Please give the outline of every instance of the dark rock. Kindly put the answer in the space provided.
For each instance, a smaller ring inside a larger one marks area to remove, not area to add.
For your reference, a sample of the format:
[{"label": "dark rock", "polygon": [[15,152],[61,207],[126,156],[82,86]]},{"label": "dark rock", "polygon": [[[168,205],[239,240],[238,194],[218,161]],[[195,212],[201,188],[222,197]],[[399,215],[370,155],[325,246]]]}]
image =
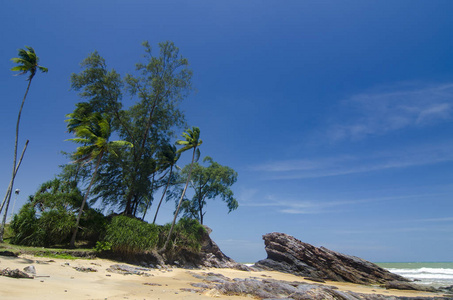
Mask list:
[{"label": "dark rock", "polygon": [[395,281],[408,282],[408,279],[392,273],[372,263],[357,257],[343,254],[327,249],[323,247],[319,248],[300,241],[291,236],[281,233],[271,233],[263,236],[265,243],[265,247],[268,257],[256,263],[255,267],[261,268],[267,270],[274,270],[306,277],[321,279],[325,279],[363,284],[383,284],[390,281]]},{"label": "dark rock", "polygon": [[425,291],[430,292],[434,292],[438,291],[434,288],[429,286],[418,285],[413,283],[408,282],[394,281],[389,281],[384,284],[384,287],[388,289],[410,290]]},{"label": "dark rock", "polygon": [[17,269],[12,270],[8,268],[1,270],[0,271],[0,275],[8,277],[16,278],[33,279],[34,277],[29,275],[26,273]]},{"label": "dark rock", "polygon": [[205,226],[206,231],[202,238],[202,244],[200,256],[197,265],[205,267],[226,268],[233,268],[246,271],[250,270],[247,266],[238,263],[223,253],[215,242],[209,236],[212,231],[209,227]]},{"label": "dark rock", "polygon": [[305,281],[306,280],[322,283],[324,283],[327,281],[318,278],[304,277]]},{"label": "dark rock", "polygon": [[232,296],[232,295],[254,297],[267,300],[281,299],[294,300],[412,300],[433,299],[444,300],[449,299],[442,297],[420,298],[400,297],[372,294],[362,294],[350,292],[343,292],[338,290],[334,287],[326,285],[314,284],[310,284],[302,282],[292,282],[270,279],[254,279],[248,278],[244,279],[236,278],[232,280],[224,276],[224,282],[210,282],[209,279],[214,277],[208,273],[200,274],[191,273],[193,276],[204,280],[207,284],[199,285],[191,284],[196,287],[202,287],[204,290],[214,288],[222,294]]},{"label": "dark rock", "polygon": [[93,268],[87,267],[72,267],[76,270],[80,272],[86,272],[84,273],[93,272],[97,272],[97,270]]},{"label": "dark rock", "polygon": [[14,257],[18,257],[18,255],[10,251],[0,251],[0,256],[5,256]]},{"label": "dark rock", "polygon": [[139,267],[132,267],[127,265],[119,264],[114,264],[116,265],[112,265],[106,270],[109,272],[121,274],[126,275],[141,275],[148,276],[150,275],[142,271],[150,271],[150,269],[143,268]]}]

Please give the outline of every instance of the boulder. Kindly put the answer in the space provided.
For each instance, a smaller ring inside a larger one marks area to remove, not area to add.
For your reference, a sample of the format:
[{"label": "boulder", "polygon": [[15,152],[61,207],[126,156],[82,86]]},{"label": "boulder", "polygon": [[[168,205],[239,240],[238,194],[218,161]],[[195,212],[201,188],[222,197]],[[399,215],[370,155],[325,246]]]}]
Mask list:
[{"label": "boulder", "polygon": [[300,276],[320,279],[324,279],[362,284],[384,284],[388,282],[408,282],[409,280],[401,276],[392,273],[370,262],[357,257],[343,254],[321,247],[319,248],[303,242],[287,234],[274,232],[264,235],[265,247],[268,257],[256,263],[255,267],[267,270],[274,270],[282,272],[294,274]]}]

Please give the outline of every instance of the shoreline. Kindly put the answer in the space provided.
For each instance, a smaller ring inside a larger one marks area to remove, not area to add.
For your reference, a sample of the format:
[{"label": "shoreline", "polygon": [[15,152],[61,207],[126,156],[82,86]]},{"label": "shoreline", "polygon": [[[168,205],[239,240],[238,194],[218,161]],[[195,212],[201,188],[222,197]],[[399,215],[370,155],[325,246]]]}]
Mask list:
[{"label": "shoreline", "polygon": [[[210,299],[214,297],[220,299],[250,299],[248,295],[240,296],[229,296],[220,294],[217,290],[209,289],[203,292],[197,292],[192,284],[202,284],[204,280],[193,276],[211,273],[220,274],[231,279],[238,278],[262,278],[322,285],[333,286],[340,291],[350,291],[363,294],[378,294],[387,296],[410,297],[442,297],[442,294],[416,291],[390,290],[375,286],[370,286],[341,282],[327,281],[323,283],[315,283],[298,276],[274,271],[241,271],[234,269],[207,268],[203,269],[164,268],[160,269],[147,269],[140,275],[125,275],[106,270],[117,264],[137,268],[137,266],[105,259],[78,259],[74,260],[64,259],[37,257],[30,255],[21,255],[17,257],[0,257],[0,270],[7,268],[23,270],[27,266],[33,265],[36,270],[36,277],[32,279],[18,279],[0,276],[0,299],[7,299],[107,299],[141,299]],[[90,270],[96,270],[96,272],[81,272],[81,270]]]}]

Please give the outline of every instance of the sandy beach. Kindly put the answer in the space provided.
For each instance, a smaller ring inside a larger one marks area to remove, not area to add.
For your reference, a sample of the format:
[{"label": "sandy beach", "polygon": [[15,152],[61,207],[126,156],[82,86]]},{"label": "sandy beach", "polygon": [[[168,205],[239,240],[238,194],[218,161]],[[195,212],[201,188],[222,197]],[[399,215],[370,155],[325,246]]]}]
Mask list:
[{"label": "sandy beach", "polygon": [[[216,290],[199,291],[190,284],[195,283],[202,283],[202,279],[194,277],[193,274],[204,274],[210,272],[223,275],[229,278],[270,278],[278,280],[306,282],[313,283],[293,275],[271,271],[261,272],[252,272],[229,269],[201,269],[191,270],[179,268],[155,269],[144,271],[145,275],[136,275],[132,274],[126,275],[115,273],[107,270],[114,264],[128,265],[109,260],[101,259],[79,259],[73,260],[44,258],[27,255],[22,255],[18,257],[0,257],[0,270],[6,268],[23,270],[25,267],[33,265],[36,271],[35,279],[18,279],[0,276],[0,299],[130,299],[209,299],[213,298],[224,299],[252,299],[248,296],[230,296],[222,295]],[[354,284],[333,282],[326,282],[325,284],[338,287],[340,291],[353,291],[359,293],[390,295],[412,297],[431,297],[437,295],[429,293],[409,291],[386,290],[378,287],[363,286]],[[81,272],[80,268],[91,268],[93,272]],[[137,266],[127,265],[133,267]]]}]

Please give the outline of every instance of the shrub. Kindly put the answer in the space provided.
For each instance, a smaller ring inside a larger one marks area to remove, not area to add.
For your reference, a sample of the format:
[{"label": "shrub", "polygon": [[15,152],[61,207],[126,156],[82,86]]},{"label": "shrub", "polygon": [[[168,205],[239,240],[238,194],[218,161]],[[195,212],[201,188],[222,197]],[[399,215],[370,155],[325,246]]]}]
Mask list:
[{"label": "shrub", "polygon": [[38,220],[34,206],[29,203],[27,203],[20,209],[19,214],[15,215],[11,224],[11,229],[14,233],[11,239],[11,243],[14,244],[30,246],[43,246],[45,237],[45,232],[40,228]]},{"label": "shrub", "polygon": [[[202,237],[205,232],[205,228],[195,219],[185,218],[181,218],[175,226],[174,230],[170,239],[170,242],[167,249],[170,251],[174,251],[183,249],[188,250],[192,252],[199,252],[201,249],[201,241]],[[160,247],[164,246],[165,239],[166,239],[171,226],[170,222],[164,226],[161,232],[160,237]]]},{"label": "shrub", "polygon": [[80,240],[87,241],[92,247],[98,241],[103,239],[106,233],[106,228],[108,223],[106,218],[100,211],[90,208],[86,208],[81,219],[80,224],[81,229],[78,232],[78,239]]},{"label": "shrub", "polygon": [[143,221],[137,219],[124,216],[115,216],[109,225],[107,225],[106,234],[104,241],[110,243],[112,251],[123,256],[132,256],[130,255],[141,253],[155,249],[158,244],[159,231],[159,226],[153,224],[149,224]]},{"label": "shrub", "polygon": [[51,210],[43,212],[40,218],[37,217],[35,208],[31,203],[27,203],[20,210],[19,214],[15,215],[11,224],[11,230],[13,231],[13,235],[11,238],[11,243],[13,244],[29,246],[42,246],[46,247],[67,242],[74,227],[75,223],[75,216],[72,214],[64,210]]},{"label": "shrub", "polygon": [[52,209],[54,210],[44,211],[38,221],[38,225],[45,234],[43,241],[43,246],[47,247],[55,245],[60,245],[69,242],[74,227],[76,223],[76,219],[74,214],[63,209]]}]

